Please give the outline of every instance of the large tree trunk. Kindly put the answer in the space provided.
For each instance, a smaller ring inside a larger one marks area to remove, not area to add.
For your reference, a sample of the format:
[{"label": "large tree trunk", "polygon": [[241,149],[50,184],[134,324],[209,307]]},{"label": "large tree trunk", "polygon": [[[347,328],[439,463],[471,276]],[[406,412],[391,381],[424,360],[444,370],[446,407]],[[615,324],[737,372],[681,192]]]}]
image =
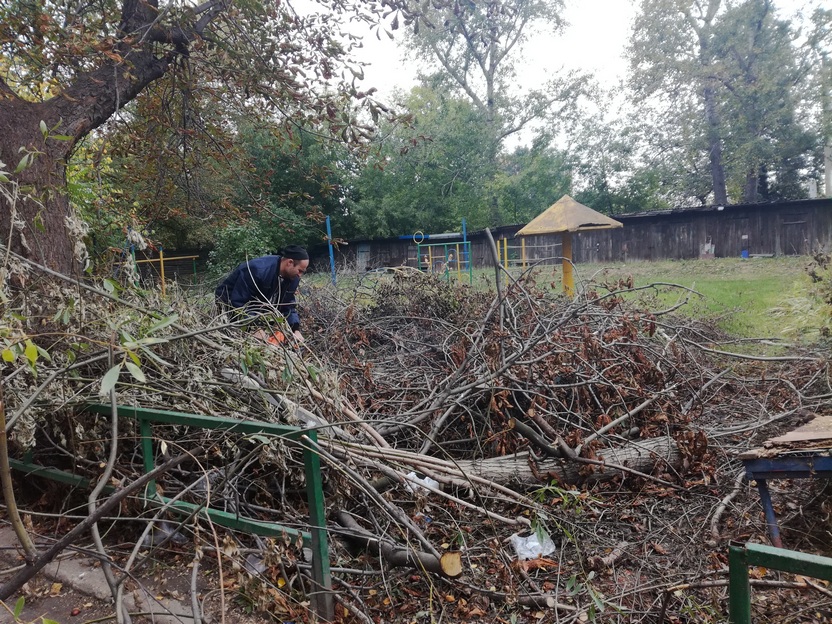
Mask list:
[{"label": "large tree trunk", "polygon": [[[455,462],[462,471],[501,484],[539,484],[543,481],[554,479],[563,484],[590,483],[608,480],[624,474],[616,468],[583,464],[569,460],[546,459],[532,464],[528,452],[481,460],[460,460]],[[669,436],[636,441],[621,447],[605,449],[597,459],[648,474],[657,466],[678,466],[681,460],[681,455],[675,441]]]},{"label": "large tree trunk", "polygon": [[[67,218],[71,216],[66,183],[66,163],[77,142],[108,119],[120,108],[135,98],[146,86],[166,73],[176,55],[172,52],[154,53],[160,41],[175,46],[178,51],[184,51],[188,39],[181,28],[169,33],[150,26],[159,15],[152,2],[140,3],[125,1],[122,13],[122,37],[111,44],[111,50],[96,68],[81,74],[59,94],[44,102],[30,102],[19,97],[0,78],[0,158],[6,165],[6,172],[13,172],[26,153],[34,155],[30,165],[11,178],[19,191],[14,198],[0,193],[0,240],[14,251],[58,271],[71,274],[79,267],[73,260],[76,241],[67,228]],[[144,32],[143,48],[137,47],[133,34]],[[57,139],[54,135],[62,135],[69,138]],[[42,122],[48,132],[44,135]]]},{"label": "large tree trunk", "polygon": [[[58,147],[46,144],[40,129],[41,120],[49,124],[47,107],[43,104],[26,102],[9,93],[0,102],[0,127],[5,128],[0,140],[0,158],[6,165],[5,171],[12,172],[27,152],[34,154],[31,165],[12,178],[18,185],[16,194],[14,186],[6,186],[8,193],[0,193],[0,240],[14,251],[56,270],[69,273],[73,267],[73,243],[66,228],[66,217],[70,214],[66,189],[65,164],[66,144]],[[18,286],[24,283],[18,279]]]},{"label": "large tree trunk", "polygon": [[722,154],[722,150],[718,116],[716,106],[714,88],[705,86],[703,95],[705,104],[705,113],[707,129],[710,168],[714,195],[714,204],[727,204],[727,192]]},{"label": "large tree trunk", "polygon": [[758,190],[760,177],[759,176],[756,169],[752,169],[747,172],[743,195],[743,203],[756,203],[758,200]]}]

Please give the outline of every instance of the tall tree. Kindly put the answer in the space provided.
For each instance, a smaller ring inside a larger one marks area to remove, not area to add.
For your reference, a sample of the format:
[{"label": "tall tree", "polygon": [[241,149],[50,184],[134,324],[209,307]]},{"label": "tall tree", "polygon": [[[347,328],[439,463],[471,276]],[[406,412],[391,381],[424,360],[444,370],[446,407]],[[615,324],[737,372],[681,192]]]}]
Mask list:
[{"label": "tall tree", "polygon": [[413,89],[402,102],[403,109],[412,117],[411,123],[382,128],[387,132],[379,157],[363,170],[357,182],[358,202],[350,210],[360,233],[367,236],[400,235],[418,230],[443,231],[458,229],[463,216],[473,228],[488,225],[485,210],[486,199],[496,172],[489,151],[494,139],[487,124],[477,109],[466,100],[425,85]]},{"label": "tall tree", "polygon": [[[698,198],[703,202],[754,201],[804,197],[803,181],[816,148],[817,134],[807,121],[802,84],[810,66],[806,52],[809,46],[799,47],[790,22],[778,16],[773,0],[643,0],[630,47],[630,59],[634,70],[631,83],[644,107],[653,110],[661,128],[652,136],[667,139],[663,145],[654,144],[654,151],[667,153],[687,167],[689,188],[681,194]],[[696,173],[703,171],[702,156],[706,156],[711,191],[702,196]]]},{"label": "tall tree", "polygon": [[211,86],[217,97],[246,97],[285,120],[326,121],[328,130],[346,140],[360,140],[368,131],[350,119],[337,117],[345,107],[337,105],[344,97],[367,98],[350,85],[352,74],[344,68],[345,47],[340,42],[338,18],[346,13],[368,17],[383,4],[395,6],[397,1],[317,0],[325,12],[300,15],[287,3],[210,0],[197,5],[128,0],[107,0],[95,4],[18,0],[0,0],[0,52],[7,62],[0,75],[0,159],[14,169],[23,154],[27,159],[14,180],[31,192],[13,205],[0,198],[0,237],[15,250],[68,273],[73,267],[74,241],[66,222],[72,216],[66,192],[66,166],[77,144],[155,82],[176,71],[196,72],[203,84]]},{"label": "tall tree", "polygon": [[825,194],[832,198],[832,9],[819,6],[810,12],[806,10],[802,16],[805,22],[804,29],[806,35],[803,47],[807,54],[809,67],[807,83],[809,96],[809,114],[814,120],[815,127],[820,127],[823,148],[817,159],[819,163],[820,177],[825,181]]},{"label": "tall tree", "polygon": [[796,114],[797,89],[807,70],[797,62],[793,33],[788,22],[776,18],[771,0],[748,0],[726,10],[714,30],[714,53],[722,69],[718,74],[722,87],[719,94],[725,122],[730,131],[725,133],[729,176],[738,190],[734,195],[746,203],[774,199],[772,184],[777,184],[782,192],[798,193],[797,198],[803,195],[797,184],[800,170],[807,168],[806,156],[811,153],[816,135],[800,127]]},{"label": "tall tree", "polygon": [[633,34],[629,50],[632,72],[631,85],[637,97],[643,101],[663,100],[671,107],[684,103],[698,106],[704,119],[705,138],[714,203],[728,203],[723,156],[723,146],[717,97],[719,87],[717,62],[714,55],[714,25],[724,0],[642,0],[633,28]]},{"label": "tall tree", "polygon": [[662,209],[669,207],[663,194],[667,172],[663,166],[652,163],[645,166],[640,149],[643,137],[639,127],[621,118],[606,120],[600,112],[583,118],[574,132],[574,137],[569,150],[575,178],[573,196],[580,202],[604,214],[613,214]]},{"label": "tall tree", "polygon": [[[434,68],[448,86],[465,95],[490,127],[494,140],[487,155],[496,163],[504,139],[538,121],[545,121],[550,127],[563,121],[566,113],[572,109],[585,81],[584,77],[573,74],[553,77],[537,89],[519,91],[516,87],[517,67],[523,61],[522,48],[532,34],[544,29],[555,36],[563,30],[564,23],[561,17],[563,0],[487,0],[480,2],[465,0],[446,0],[429,5],[425,2],[424,20],[428,26],[414,29],[409,41],[414,51]],[[499,224],[500,216],[497,196],[491,195],[491,224]]]}]

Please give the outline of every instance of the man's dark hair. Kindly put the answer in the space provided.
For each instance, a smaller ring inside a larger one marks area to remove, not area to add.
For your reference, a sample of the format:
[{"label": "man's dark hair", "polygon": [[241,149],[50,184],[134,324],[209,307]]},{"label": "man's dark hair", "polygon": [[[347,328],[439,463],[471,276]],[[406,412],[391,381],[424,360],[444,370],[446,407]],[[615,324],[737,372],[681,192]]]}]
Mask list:
[{"label": "man's dark hair", "polygon": [[309,260],[309,255],[304,247],[297,245],[289,245],[284,248],[280,255],[285,258],[296,261]]}]

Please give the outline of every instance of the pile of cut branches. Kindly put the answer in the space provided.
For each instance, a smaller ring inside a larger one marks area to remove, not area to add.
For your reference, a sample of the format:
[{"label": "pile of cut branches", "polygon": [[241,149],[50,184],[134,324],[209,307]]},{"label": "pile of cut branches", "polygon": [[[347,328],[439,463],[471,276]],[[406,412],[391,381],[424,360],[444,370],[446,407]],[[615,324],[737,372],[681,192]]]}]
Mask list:
[{"label": "pile of cut branches", "polygon": [[[830,390],[825,357],[783,348],[780,355],[754,356],[746,343],[737,354],[714,329],[638,302],[627,285],[590,288],[574,300],[559,297],[528,273],[496,295],[493,291],[452,284],[412,271],[356,278],[350,287],[310,287],[301,297],[306,343],[271,347],[215,313],[209,296],[172,288],[164,300],[155,291],[82,283],[31,265],[26,290],[11,293],[3,315],[4,405],[13,454],[102,484],[124,488],[145,474],[139,427],[127,418],[84,411],[92,402],[316,427],[323,466],[338,617],[358,621],[419,621],[423,618],[561,621],[680,621],[681,613],[695,613],[697,621],[718,621],[726,608],[725,546],[727,539],[766,540],[756,497],[742,480],[736,454],[825,409]],[[301,529],[308,526],[301,451],[281,439],[168,425],[154,427],[152,448],[158,465],[171,464],[155,483],[167,497]],[[137,543],[124,572],[110,565],[114,595],[119,596],[128,575],[177,540],[209,553],[218,569],[234,569],[234,579],[223,588],[280,617],[299,617],[308,601],[308,564],[298,544],[228,531],[222,541],[164,508],[146,508],[138,490],[121,505],[123,521],[106,520]],[[829,599],[810,584],[772,576],[781,602]],[[105,507],[109,494],[79,487],[66,502],[79,519]],[[814,527],[802,517],[783,517],[787,538],[815,552]],[[101,538],[100,519],[93,527],[91,543],[107,566],[117,556]],[[813,503],[808,496],[775,492],[777,503],[800,510]],[[34,563],[49,541],[40,535],[26,554]],[[45,502],[26,497],[20,504],[36,517]]]}]

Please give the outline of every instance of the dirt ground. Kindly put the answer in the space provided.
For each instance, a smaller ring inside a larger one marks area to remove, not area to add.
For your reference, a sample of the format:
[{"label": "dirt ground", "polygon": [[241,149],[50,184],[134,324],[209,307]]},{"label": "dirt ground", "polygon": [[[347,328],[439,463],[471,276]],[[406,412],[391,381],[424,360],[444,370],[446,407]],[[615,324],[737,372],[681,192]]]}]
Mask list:
[{"label": "dirt ground", "polygon": [[[24,601],[18,622],[40,624],[45,618],[61,624],[91,624],[116,620],[110,592],[96,559],[79,552],[62,558],[29,581],[22,590],[0,606],[0,622],[14,622],[13,615],[20,599]],[[132,607],[130,611],[133,624],[168,624],[193,622],[190,607],[192,567],[178,554],[168,554],[160,558],[127,583],[126,600]],[[221,586],[216,569],[211,565],[197,579],[197,595],[205,624],[222,621],[223,611],[227,621],[242,624],[260,624],[265,621],[272,621],[268,615],[253,613],[232,586],[222,597],[217,589]],[[10,544],[14,537],[7,525],[0,528],[0,539],[4,546],[1,558],[3,570],[11,570],[22,563],[22,558]]]}]

